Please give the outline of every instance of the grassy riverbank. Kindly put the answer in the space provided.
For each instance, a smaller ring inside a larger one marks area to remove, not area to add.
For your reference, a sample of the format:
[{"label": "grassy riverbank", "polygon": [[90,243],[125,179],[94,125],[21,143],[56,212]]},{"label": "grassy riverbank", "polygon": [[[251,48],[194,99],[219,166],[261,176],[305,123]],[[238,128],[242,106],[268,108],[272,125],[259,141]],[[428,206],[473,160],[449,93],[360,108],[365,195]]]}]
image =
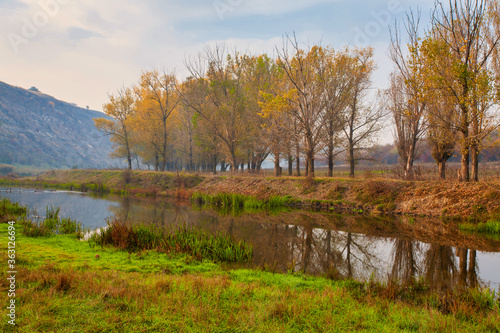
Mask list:
[{"label": "grassy riverbank", "polygon": [[319,178],[312,180],[294,177],[270,177],[233,175],[215,176],[207,176],[139,171],[58,170],[44,173],[34,178],[0,178],[0,186],[28,186],[108,193],[127,194],[142,196],[169,196],[187,198],[195,196],[208,198],[224,195],[235,195],[245,197],[251,201],[247,205],[258,205],[260,201],[264,207],[273,200],[285,205],[299,208],[330,211],[366,212],[380,214],[404,214],[424,216],[455,217],[474,223],[497,219],[500,215],[500,183],[464,183],[419,181],[411,182],[391,180],[362,179]]},{"label": "grassy riverbank", "polygon": [[[200,261],[188,254],[164,253],[153,250],[134,252],[121,251],[113,247],[98,247],[78,240],[72,235],[30,238],[16,230],[16,260],[17,264],[16,295],[17,332],[136,332],[140,331],[169,332],[193,331],[200,332],[229,331],[276,332],[340,332],[352,330],[383,331],[422,331],[465,332],[498,331],[500,327],[499,303],[494,303],[491,296],[478,291],[455,292],[444,295],[428,294],[423,286],[418,284],[404,287],[364,284],[353,281],[338,281],[298,274],[278,274],[262,271],[228,267],[208,260]],[[7,242],[1,241],[0,260],[7,263]],[[0,273],[3,289],[7,289],[7,268]],[[7,224],[0,224],[0,238],[7,240]],[[14,331],[5,319],[0,325],[3,332]],[[5,292],[4,303],[8,300]]]}]

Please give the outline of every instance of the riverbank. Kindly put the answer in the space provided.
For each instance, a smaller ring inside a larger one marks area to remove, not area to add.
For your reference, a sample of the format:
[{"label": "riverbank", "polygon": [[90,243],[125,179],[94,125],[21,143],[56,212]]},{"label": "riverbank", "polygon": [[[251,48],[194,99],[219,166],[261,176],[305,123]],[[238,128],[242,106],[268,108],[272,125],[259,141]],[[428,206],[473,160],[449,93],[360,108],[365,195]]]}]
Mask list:
[{"label": "riverbank", "polygon": [[[429,294],[424,286],[417,283],[405,286],[384,286],[374,283],[361,283],[350,280],[339,281],[295,273],[283,274],[225,266],[206,260],[200,261],[189,255],[174,253],[164,253],[153,250],[128,253],[111,247],[101,247],[77,240],[73,235],[31,238],[22,235],[18,227],[16,235],[16,326],[16,331],[4,320],[0,325],[2,331],[31,332],[39,331],[76,332],[108,331],[112,332],[163,331],[167,332],[184,331],[208,332],[217,331],[287,332],[316,332],[360,330],[373,331],[434,331],[475,332],[500,330],[500,316],[497,305],[488,301],[492,297],[475,290],[450,292],[445,295]],[[1,242],[0,260],[7,263],[7,242]],[[8,236],[8,224],[0,224],[0,237],[6,240]],[[0,274],[5,288],[7,273],[4,269]]]},{"label": "riverbank", "polygon": [[195,193],[214,195],[222,193],[244,195],[260,200],[267,200],[272,197],[289,197],[288,204],[297,208],[330,211],[365,212],[379,214],[403,214],[407,215],[460,218],[475,222],[498,218],[500,214],[500,183],[465,183],[418,181],[411,182],[394,180],[319,178],[312,180],[295,177],[271,177],[230,175],[216,176],[165,173],[142,171],[57,170],[44,173],[36,177],[15,179],[9,178],[0,178],[0,185],[13,186],[19,185],[84,191],[105,192],[143,196],[165,196],[189,198]]}]

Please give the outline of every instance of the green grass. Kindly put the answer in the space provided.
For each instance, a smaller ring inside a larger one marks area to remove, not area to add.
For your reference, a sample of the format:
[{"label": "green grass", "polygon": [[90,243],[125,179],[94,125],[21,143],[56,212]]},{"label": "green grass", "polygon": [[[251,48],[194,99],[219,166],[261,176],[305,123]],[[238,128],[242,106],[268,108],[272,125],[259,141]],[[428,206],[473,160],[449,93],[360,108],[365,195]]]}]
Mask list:
[{"label": "green grass", "polygon": [[296,201],[292,196],[271,196],[265,200],[261,200],[251,196],[229,193],[221,193],[214,195],[212,195],[196,192],[191,197],[191,201],[198,206],[210,206],[218,208],[220,212],[233,213],[252,212],[262,210],[268,210],[276,213],[283,209],[286,209],[293,205]]},{"label": "green grass", "polygon": [[249,261],[252,257],[252,246],[243,241],[238,242],[234,241],[231,237],[225,234],[219,234],[213,235],[200,229],[191,227],[181,226],[166,228],[159,227],[153,224],[149,225],[129,225],[116,220],[109,223],[107,228],[99,234],[95,233],[90,242],[97,244],[102,247],[111,245],[122,250],[133,252],[156,249],[161,252],[178,252],[187,253],[198,259],[206,259],[221,262],[242,262]]},{"label": "green grass", "polygon": [[[400,286],[313,277],[298,273],[280,274],[252,269],[238,268],[210,260],[199,260],[201,256],[189,252],[159,251],[157,247],[165,235],[153,227],[134,226],[136,241],[144,245],[130,247],[135,251],[123,251],[121,247],[97,246],[95,241],[79,241],[73,235],[53,234],[49,237],[28,237],[21,233],[22,226],[15,222],[16,234],[16,328],[9,325],[6,319],[7,308],[2,306],[0,331],[7,332],[337,332],[353,331],[488,332],[500,330],[499,300],[490,291],[456,290],[443,295],[427,293],[425,286],[419,283]],[[12,235],[12,225],[0,222],[0,263],[8,260],[7,241]],[[7,268],[0,270],[0,283],[4,290],[8,289]],[[58,210],[49,207],[48,216],[58,219]],[[4,304],[11,300],[3,293]]]},{"label": "green grass", "polygon": [[102,194],[111,193],[117,192],[109,188],[104,184],[100,183],[86,182],[77,182],[61,183],[46,181],[41,181],[29,179],[19,179],[0,178],[0,186],[11,187],[28,187],[46,189],[52,189],[74,191],[85,192],[89,192]]},{"label": "green grass", "polygon": [[[248,269],[226,269],[219,264],[209,261],[200,262],[189,254],[165,253],[152,250],[129,253],[111,247],[99,248],[66,235],[61,235],[45,238],[29,238],[19,233],[16,244],[17,266],[16,295],[17,332],[220,332],[338,332],[362,330],[367,331],[445,331],[464,332],[499,331],[500,321],[497,304],[491,302],[491,296],[474,293],[462,298],[479,298],[474,302],[465,302],[450,294],[444,301],[430,297],[428,303],[411,304],[397,300],[399,295],[388,296],[387,289],[351,281],[336,281],[299,274],[280,274]],[[0,242],[0,261],[7,262],[6,242]],[[1,332],[14,332],[4,319],[0,325]],[[0,238],[7,238],[7,224],[0,224]],[[440,310],[443,304],[450,304],[451,313],[443,314]],[[0,272],[0,281],[6,281],[6,269]],[[4,293],[4,304],[8,299]]]},{"label": "green grass", "polygon": [[85,231],[80,222],[75,221],[70,218],[59,218],[57,215],[56,218],[48,218],[34,221],[26,217],[22,218],[18,221],[22,229],[23,234],[29,237],[49,237],[55,234],[72,235],[77,237],[75,238],[81,238]]},{"label": "green grass", "polygon": [[500,238],[500,221],[496,220],[490,220],[485,223],[471,224],[473,223],[459,223],[459,230],[475,233],[484,234],[496,238]]},{"label": "green grass", "polygon": [[7,222],[16,219],[17,216],[20,216],[26,214],[28,210],[26,206],[23,206],[17,203],[12,203],[9,199],[5,198],[1,198],[3,199],[0,199],[0,223],[3,222]]}]

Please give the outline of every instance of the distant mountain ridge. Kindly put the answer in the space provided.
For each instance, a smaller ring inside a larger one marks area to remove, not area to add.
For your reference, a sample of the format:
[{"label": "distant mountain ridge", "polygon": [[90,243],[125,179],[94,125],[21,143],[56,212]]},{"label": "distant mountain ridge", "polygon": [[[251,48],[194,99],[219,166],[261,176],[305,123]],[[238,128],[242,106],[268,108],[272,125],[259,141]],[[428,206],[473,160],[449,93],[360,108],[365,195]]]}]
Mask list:
[{"label": "distant mountain ridge", "polygon": [[112,146],[108,137],[97,131],[93,122],[93,118],[108,118],[103,113],[81,108],[69,103],[58,100],[51,96],[43,94],[35,89],[29,90],[9,85],[0,81],[0,163],[26,165],[42,167],[69,168],[76,166],[80,168],[101,168],[110,166],[113,162],[108,156]]}]

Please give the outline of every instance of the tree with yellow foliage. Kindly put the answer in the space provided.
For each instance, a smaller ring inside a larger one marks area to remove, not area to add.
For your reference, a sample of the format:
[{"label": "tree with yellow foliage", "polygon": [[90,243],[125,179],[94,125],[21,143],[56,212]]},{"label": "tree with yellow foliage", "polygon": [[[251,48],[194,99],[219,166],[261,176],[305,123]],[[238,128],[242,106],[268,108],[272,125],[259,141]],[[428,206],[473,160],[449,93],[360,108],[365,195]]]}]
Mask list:
[{"label": "tree with yellow foliage", "polygon": [[139,123],[143,126],[147,140],[154,152],[155,160],[157,164],[159,159],[159,170],[165,171],[168,159],[168,144],[169,126],[180,100],[175,90],[177,82],[174,74],[161,73],[156,70],[148,71],[142,73],[137,90],[140,119]]},{"label": "tree with yellow foliage", "polygon": [[[454,101],[457,121],[456,126],[459,136],[459,143],[462,156],[461,163],[461,177],[463,181],[478,181],[479,177],[478,163],[482,143],[486,135],[498,127],[498,122],[491,106],[498,102],[497,86],[498,78],[494,76],[491,70],[497,60],[500,44],[500,35],[498,30],[499,12],[499,5],[497,0],[448,0],[448,7],[437,1],[432,17],[432,26],[423,45],[423,49],[426,59],[425,63],[430,73],[429,79],[433,81],[434,86],[447,96],[451,96]],[[472,176],[470,172],[470,160],[472,165]]]},{"label": "tree with yellow foliage", "polygon": [[132,89],[128,88],[122,88],[115,94],[110,94],[109,99],[110,101],[103,106],[105,114],[113,118],[113,120],[102,118],[94,119],[94,123],[97,129],[107,135],[109,135],[114,145],[114,150],[110,155],[117,158],[125,158],[128,164],[128,168],[132,170],[132,164],[133,150],[135,146],[134,134],[131,129],[130,119],[135,115],[135,102]]},{"label": "tree with yellow foliage", "polygon": [[287,36],[282,49],[278,51],[278,63],[286,75],[290,85],[295,92],[295,103],[294,107],[287,109],[290,116],[297,120],[299,131],[303,137],[304,146],[303,148],[306,158],[306,176],[314,179],[314,161],[316,153],[321,149],[323,129],[325,122],[325,108],[326,100],[324,97],[326,82],[325,77],[325,55],[323,47],[317,46],[304,50],[300,47],[295,37]]}]

